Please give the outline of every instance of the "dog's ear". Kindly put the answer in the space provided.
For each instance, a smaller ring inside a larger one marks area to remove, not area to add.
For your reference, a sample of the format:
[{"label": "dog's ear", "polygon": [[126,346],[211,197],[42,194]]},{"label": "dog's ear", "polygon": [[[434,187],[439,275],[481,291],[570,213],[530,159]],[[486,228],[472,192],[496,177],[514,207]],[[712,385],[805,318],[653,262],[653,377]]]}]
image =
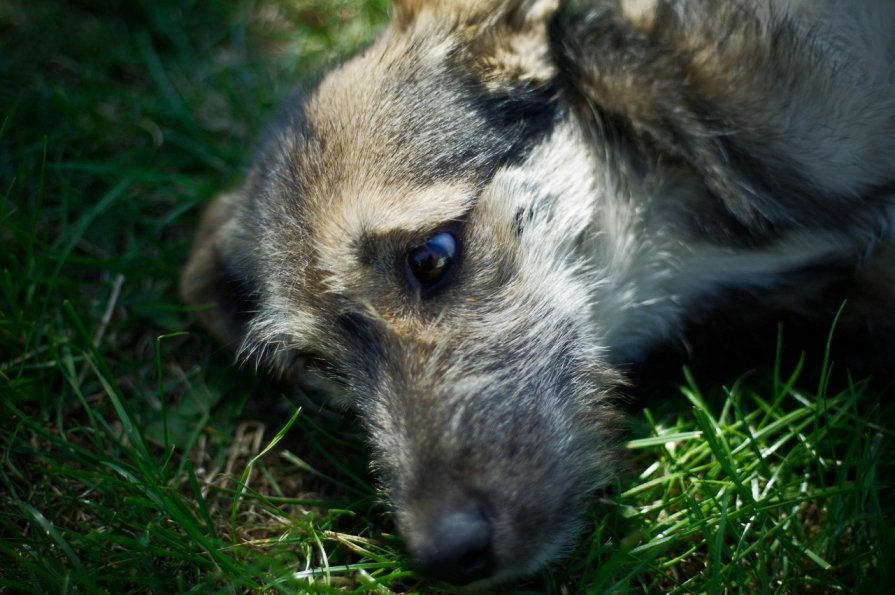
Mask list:
[{"label": "dog's ear", "polygon": [[207,207],[202,217],[189,260],[181,275],[180,290],[182,297],[186,303],[197,308],[196,314],[201,323],[218,339],[235,350],[239,349],[245,336],[248,324],[257,307],[257,283],[254,278],[251,262],[251,246],[240,223],[239,215],[247,198],[244,188],[220,195]]},{"label": "dog's ear", "polygon": [[461,53],[472,67],[480,72],[484,81],[498,86],[518,82],[543,82],[552,78],[555,71],[549,47],[548,30],[551,21],[559,9],[559,0],[395,0],[393,24],[403,31],[416,25],[423,28],[431,26],[450,31],[461,44]]}]

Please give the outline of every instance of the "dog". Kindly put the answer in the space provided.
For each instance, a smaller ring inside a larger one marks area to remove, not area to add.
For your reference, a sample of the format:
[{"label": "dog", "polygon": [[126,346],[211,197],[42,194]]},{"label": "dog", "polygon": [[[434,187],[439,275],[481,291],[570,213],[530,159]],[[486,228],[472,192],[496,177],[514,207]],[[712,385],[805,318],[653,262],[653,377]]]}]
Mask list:
[{"label": "dog", "polygon": [[359,413],[372,445],[372,458],[410,555],[424,576],[476,588],[535,571],[565,551],[582,526],[589,497],[616,474],[617,395],[630,369],[660,345],[685,341],[688,331],[725,309],[751,319],[756,311],[791,314],[826,325],[844,299],[849,301],[838,324],[846,335],[887,339],[873,348],[882,369],[892,363],[895,316],[895,3],[885,0],[845,3],[834,0],[584,0],[565,7],[557,0],[395,0],[390,23],[378,41],[290,101],[271,129],[242,187],[219,196],[205,212],[181,284],[182,295],[217,339],[298,386],[313,385]]}]

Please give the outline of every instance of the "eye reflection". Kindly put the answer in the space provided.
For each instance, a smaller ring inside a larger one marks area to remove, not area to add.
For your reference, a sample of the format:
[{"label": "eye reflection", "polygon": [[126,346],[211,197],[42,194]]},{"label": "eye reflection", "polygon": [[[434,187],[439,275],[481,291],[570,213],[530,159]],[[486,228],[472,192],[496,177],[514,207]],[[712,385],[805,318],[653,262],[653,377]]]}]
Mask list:
[{"label": "eye reflection", "polygon": [[426,242],[410,251],[407,256],[407,265],[411,273],[416,280],[424,289],[432,286],[439,282],[449,271],[455,259],[457,251],[457,242],[453,235],[447,232],[441,232],[434,235]]}]

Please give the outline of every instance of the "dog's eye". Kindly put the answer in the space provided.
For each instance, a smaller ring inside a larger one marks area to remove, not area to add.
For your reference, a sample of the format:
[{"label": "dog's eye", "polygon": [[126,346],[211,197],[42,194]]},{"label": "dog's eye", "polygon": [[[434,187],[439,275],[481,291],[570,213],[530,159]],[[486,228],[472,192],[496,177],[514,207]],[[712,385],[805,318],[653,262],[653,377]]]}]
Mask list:
[{"label": "dog's eye", "polygon": [[441,232],[436,234],[423,244],[410,251],[407,256],[407,264],[411,273],[417,282],[425,289],[431,287],[440,281],[449,271],[457,253],[457,241],[451,233]]}]

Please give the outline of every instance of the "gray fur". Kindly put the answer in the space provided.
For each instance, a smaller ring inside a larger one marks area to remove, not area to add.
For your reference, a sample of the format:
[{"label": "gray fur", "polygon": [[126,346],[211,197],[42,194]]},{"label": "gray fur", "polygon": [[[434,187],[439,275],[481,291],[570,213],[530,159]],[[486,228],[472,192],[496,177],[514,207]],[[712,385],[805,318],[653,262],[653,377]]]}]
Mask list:
[{"label": "gray fur", "polygon": [[[374,449],[374,460],[411,554],[423,552],[442,511],[470,498],[478,502],[491,527],[494,568],[478,585],[533,571],[562,551],[579,529],[588,496],[613,476],[616,417],[611,403],[626,368],[658,345],[680,340],[689,321],[709,319],[731,290],[746,292],[770,309],[817,316],[823,325],[844,294],[852,300],[843,324],[888,336],[893,320],[895,175],[895,10],[887,0],[867,1],[857,8],[837,2],[667,0],[592,1],[560,8],[555,0],[397,0],[394,21],[377,44],[327,76],[316,89],[287,107],[242,188],[218,198],[206,214],[181,284],[187,302],[213,305],[199,315],[207,327],[241,353],[299,384],[315,381],[361,414]],[[439,230],[452,232],[462,249],[447,282],[431,293],[419,292],[408,279],[405,255]]]}]

